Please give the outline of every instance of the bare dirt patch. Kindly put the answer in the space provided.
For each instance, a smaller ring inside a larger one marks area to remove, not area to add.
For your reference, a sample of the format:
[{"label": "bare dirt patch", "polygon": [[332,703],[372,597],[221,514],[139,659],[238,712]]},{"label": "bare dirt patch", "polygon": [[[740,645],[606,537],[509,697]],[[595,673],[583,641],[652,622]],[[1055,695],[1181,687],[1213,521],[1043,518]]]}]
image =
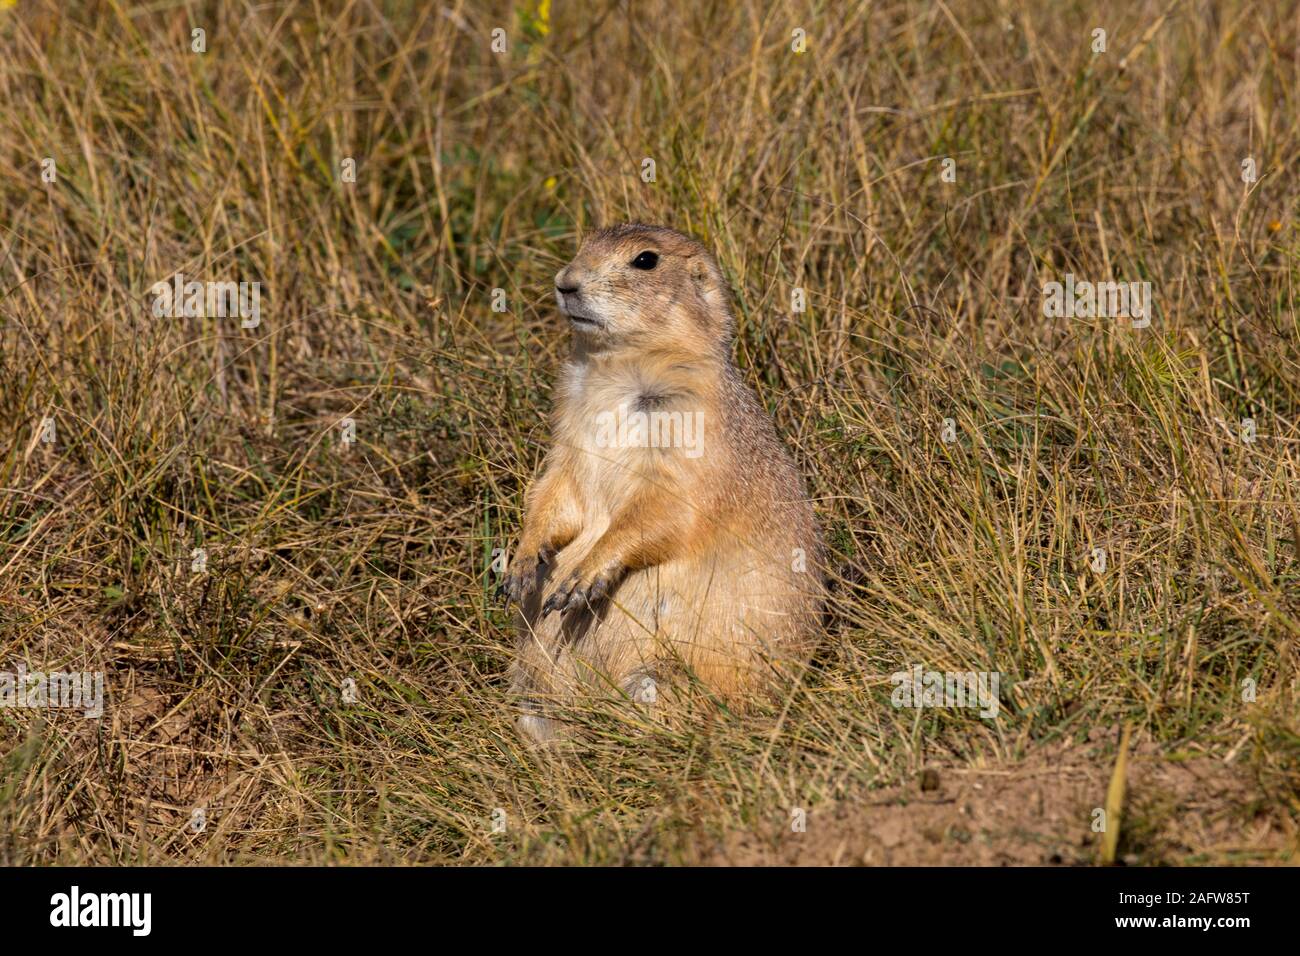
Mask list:
[{"label": "bare dirt patch", "polygon": [[[1092,865],[1099,859],[1102,834],[1093,830],[1094,810],[1103,805],[1114,762],[1113,749],[1059,746],[1044,749],[1017,765],[981,769],[941,766],[930,767],[905,784],[872,791],[861,801],[846,800],[808,811],[805,832],[794,832],[788,820],[759,834],[734,832],[701,855],[700,863],[723,865]],[[1269,809],[1250,767],[1204,756],[1170,757],[1147,745],[1131,755],[1119,853],[1125,865],[1284,863],[1297,857],[1296,821]]]}]

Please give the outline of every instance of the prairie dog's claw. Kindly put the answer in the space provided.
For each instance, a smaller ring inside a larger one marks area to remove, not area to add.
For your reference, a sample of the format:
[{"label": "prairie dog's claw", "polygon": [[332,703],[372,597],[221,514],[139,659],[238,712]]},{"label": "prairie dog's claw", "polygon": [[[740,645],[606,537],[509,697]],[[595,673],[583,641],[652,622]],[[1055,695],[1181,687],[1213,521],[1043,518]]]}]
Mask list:
[{"label": "prairie dog's claw", "polygon": [[595,575],[584,586],[582,575],[576,571],[554,591],[542,607],[543,616],[555,610],[566,612],[584,606],[588,607],[609,593],[611,580],[610,576],[603,573]]},{"label": "prairie dog's claw", "polygon": [[512,562],[498,590],[498,595],[504,595],[520,605],[526,596],[536,588],[541,570],[548,563],[548,558],[554,554],[553,550],[543,548],[538,554],[531,556],[521,556]]}]

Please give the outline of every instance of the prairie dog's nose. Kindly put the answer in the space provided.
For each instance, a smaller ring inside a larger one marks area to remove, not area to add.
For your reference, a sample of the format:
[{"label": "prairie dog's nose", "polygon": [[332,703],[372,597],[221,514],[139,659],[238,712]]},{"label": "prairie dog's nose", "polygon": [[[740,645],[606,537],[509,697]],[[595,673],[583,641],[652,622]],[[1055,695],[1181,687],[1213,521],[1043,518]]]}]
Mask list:
[{"label": "prairie dog's nose", "polygon": [[579,291],[580,285],[576,277],[567,266],[556,274],[555,283],[557,291],[564,294],[571,294]]}]

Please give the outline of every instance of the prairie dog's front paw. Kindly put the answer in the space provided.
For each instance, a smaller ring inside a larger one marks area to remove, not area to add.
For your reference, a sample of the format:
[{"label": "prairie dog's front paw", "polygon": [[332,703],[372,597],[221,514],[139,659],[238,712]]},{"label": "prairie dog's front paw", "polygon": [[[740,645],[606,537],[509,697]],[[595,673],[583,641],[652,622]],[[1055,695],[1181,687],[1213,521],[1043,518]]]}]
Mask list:
[{"label": "prairie dog's front paw", "polygon": [[581,567],[560,583],[542,607],[542,616],[554,611],[565,612],[585,605],[590,606],[611,592],[616,574],[612,570],[590,571]]},{"label": "prairie dog's front paw", "polygon": [[543,568],[549,565],[555,554],[554,549],[544,547],[533,553],[520,552],[510,564],[500,590],[510,599],[519,604],[523,602],[527,595],[536,589]]}]

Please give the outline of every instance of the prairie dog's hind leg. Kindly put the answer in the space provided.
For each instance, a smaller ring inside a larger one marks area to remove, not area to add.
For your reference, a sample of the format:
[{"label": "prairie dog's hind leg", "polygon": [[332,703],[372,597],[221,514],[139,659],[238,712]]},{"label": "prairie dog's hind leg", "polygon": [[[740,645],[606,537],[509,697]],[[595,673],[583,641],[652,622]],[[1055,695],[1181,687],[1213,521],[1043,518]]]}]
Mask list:
[{"label": "prairie dog's hind leg", "polygon": [[554,742],[563,736],[560,725],[553,719],[538,713],[522,713],[516,719],[515,724],[518,732],[528,743],[544,746]]}]

